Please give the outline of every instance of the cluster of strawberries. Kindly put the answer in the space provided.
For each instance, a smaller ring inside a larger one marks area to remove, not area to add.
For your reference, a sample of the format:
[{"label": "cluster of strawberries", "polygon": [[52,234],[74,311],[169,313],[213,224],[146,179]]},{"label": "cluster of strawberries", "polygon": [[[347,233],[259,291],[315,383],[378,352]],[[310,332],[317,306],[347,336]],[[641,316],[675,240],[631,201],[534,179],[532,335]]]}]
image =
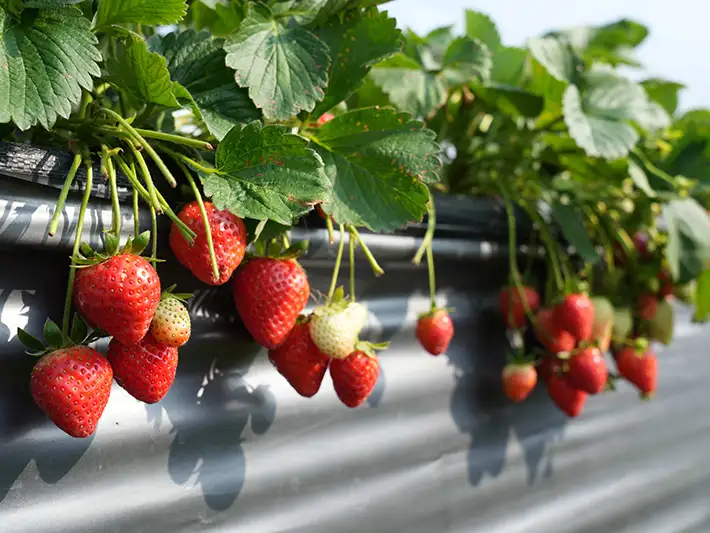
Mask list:
[{"label": "cluster of strawberries", "polygon": [[620,376],[635,385],[646,399],[651,397],[656,389],[657,373],[657,360],[646,339],[632,336],[632,318],[624,319],[627,309],[617,312],[608,300],[602,297],[589,298],[586,294],[568,294],[552,307],[540,307],[540,296],[532,287],[507,287],[499,294],[499,308],[508,328],[518,330],[524,327],[529,319],[536,339],[544,348],[539,357],[510,363],[504,368],[502,376],[504,393],[513,401],[520,402],[529,396],[538,381],[538,374],[546,383],[549,396],[561,410],[571,417],[576,417],[582,412],[588,395],[594,395],[613,387],[614,376],[610,374],[603,354],[610,349]]}]

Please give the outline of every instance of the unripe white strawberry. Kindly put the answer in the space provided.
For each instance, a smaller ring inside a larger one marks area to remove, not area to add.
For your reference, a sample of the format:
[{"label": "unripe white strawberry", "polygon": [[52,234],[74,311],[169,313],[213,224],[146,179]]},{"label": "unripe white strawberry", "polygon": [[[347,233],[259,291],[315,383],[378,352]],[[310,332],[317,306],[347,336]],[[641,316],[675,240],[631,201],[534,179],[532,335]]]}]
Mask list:
[{"label": "unripe white strawberry", "polygon": [[174,347],[178,347],[183,345],[189,340],[191,332],[191,325],[189,313],[186,307],[181,300],[165,292],[157,308],[149,330],[157,342]]},{"label": "unripe white strawberry", "polygon": [[354,349],[360,332],[366,324],[367,318],[367,310],[365,306],[359,303],[353,302],[348,303],[342,300],[314,309],[310,330],[312,340],[321,351],[330,356],[337,359],[345,359]]}]

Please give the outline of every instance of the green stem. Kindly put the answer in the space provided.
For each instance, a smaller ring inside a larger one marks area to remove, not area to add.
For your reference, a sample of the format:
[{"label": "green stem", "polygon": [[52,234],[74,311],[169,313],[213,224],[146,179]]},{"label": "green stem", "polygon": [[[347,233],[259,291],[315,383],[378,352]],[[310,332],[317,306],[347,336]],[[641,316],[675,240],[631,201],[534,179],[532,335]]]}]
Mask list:
[{"label": "green stem", "polygon": [[93,176],[93,168],[90,155],[85,155],[84,160],[86,167],[86,179],[85,188],[79,211],[74,244],[71,259],[71,264],[65,299],[62,326],[62,331],[65,336],[68,335],[70,322],[72,302],[73,288],[76,271],[74,267],[76,258],[78,254],[81,242],[83,230],[83,223],[92,188]]},{"label": "green stem", "polygon": [[349,259],[350,281],[350,293],[351,301],[355,302],[355,250],[356,240],[351,232],[349,232]]},{"label": "green stem", "polygon": [[[133,129],[143,137],[172,143],[207,151],[214,150],[213,146],[209,143],[198,139],[190,138],[172,134],[138,128]],[[119,128],[111,126],[100,126],[95,129],[102,133],[121,138],[133,138],[132,134]]]},{"label": "green stem", "polygon": [[631,152],[638,157],[649,172],[650,172],[671,185],[675,188],[678,186],[675,179],[667,173],[654,165],[638,147],[634,147]]},{"label": "green stem", "polygon": [[558,255],[558,244],[551,235],[545,222],[539,214],[535,206],[525,205],[525,210],[534,222],[538,225],[541,237],[545,246],[555,282],[555,288],[559,291],[564,289],[565,283],[563,277]]},{"label": "green stem", "polygon": [[187,156],[178,152],[172,150],[162,145],[159,149],[166,154],[171,156],[174,160],[183,162],[194,169],[208,174],[217,173],[217,169],[213,167],[208,167],[201,164]]},{"label": "green stem", "polygon": [[162,207],[158,198],[156,189],[149,170],[145,161],[142,155],[131,142],[127,143],[131,150],[135,160],[138,164],[140,170],[146,185],[146,187],[151,199],[151,203],[154,209],[158,212],[162,212]]},{"label": "green stem", "polygon": [[214,248],[210,223],[206,209],[200,192],[189,170],[177,159],[176,163],[183,173],[192,191],[199,208],[201,215],[205,231],[205,236],[207,243],[214,281],[216,282],[220,279],[220,275]]},{"label": "green stem", "polygon": [[430,298],[430,308],[432,312],[437,309],[436,302],[436,287],[435,268],[433,254],[433,247],[431,241],[426,249],[427,263],[429,280]]},{"label": "green stem", "polygon": [[149,206],[151,217],[152,232],[151,239],[152,250],[151,257],[153,260],[153,267],[157,270],[157,262],[155,261],[157,257],[157,247],[158,239],[157,222],[157,218],[155,209],[151,206]]},{"label": "green stem", "polygon": [[330,303],[336,288],[338,276],[341,264],[344,246],[344,228],[343,224],[339,224],[340,234],[340,240],[338,248],[334,267],[328,294],[327,295],[326,304]]},{"label": "green stem", "polygon": [[138,191],[135,188],[133,191],[133,208],[134,230],[134,237],[138,236],[140,232],[139,207],[138,203],[139,195]]},{"label": "green stem", "polygon": [[[112,223],[111,230],[118,240],[120,239],[121,223],[121,213],[118,195],[116,177],[115,167],[110,155],[107,155],[105,162],[108,174],[111,194],[112,212]],[[106,146],[102,147],[107,150]]]},{"label": "green stem", "polygon": [[60,193],[51,222],[49,227],[48,234],[51,237],[55,235],[58,228],[58,225],[67,197],[72,185],[79,167],[81,165],[82,159],[81,154],[75,154],[72,165],[66,178]]},{"label": "green stem", "polygon": [[371,251],[369,249],[359,233],[355,227],[351,225],[347,226],[349,232],[354,235],[356,239],[358,244],[361,248],[367,259],[375,275],[380,276],[386,272],[380,267]]},{"label": "green stem", "polygon": [[436,218],[434,200],[429,190],[429,197],[428,220],[427,219],[428,226],[423,240],[412,261],[415,265],[419,265],[426,249],[430,247],[434,237]]},{"label": "green stem", "polygon": [[113,118],[128,132],[132,135],[134,141],[141,145],[153,160],[172,188],[178,184],[170,171],[155,151],[140,133],[127,122],[123,117],[111,110],[106,108],[102,108],[102,111]]},{"label": "green stem", "polygon": [[330,216],[326,214],[326,218],[325,220],[329,243],[332,245],[333,244],[335,239],[334,234],[334,229],[332,220]]}]

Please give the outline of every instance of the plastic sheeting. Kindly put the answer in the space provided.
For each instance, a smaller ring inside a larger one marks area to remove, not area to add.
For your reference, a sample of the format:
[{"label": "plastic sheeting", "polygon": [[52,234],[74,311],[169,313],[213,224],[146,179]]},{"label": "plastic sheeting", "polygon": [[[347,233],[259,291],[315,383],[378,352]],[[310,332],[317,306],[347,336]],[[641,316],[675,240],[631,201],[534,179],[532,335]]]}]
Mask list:
[{"label": "plastic sheeting", "polygon": [[[682,307],[673,348],[659,350],[660,376],[657,398],[645,403],[624,383],[616,393],[591,398],[581,418],[569,422],[548,399],[540,387],[524,405],[511,405],[500,392],[499,375],[504,364],[505,334],[495,309],[497,293],[507,274],[507,259],[499,254],[504,244],[472,236],[468,227],[438,241],[436,252],[441,301],[455,308],[456,338],[447,356],[430,357],[414,342],[413,327],[418,313],[428,309],[426,268],[414,268],[408,259],[418,243],[412,235],[377,236],[368,240],[388,274],[376,280],[361,257],[358,270],[358,295],[371,311],[365,337],[393,343],[381,356],[382,376],[366,405],[353,411],[339,404],[327,374],[320,393],[310,400],[299,397],[269,365],[264,353],[250,341],[233,310],[229,288],[203,289],[178,265],[159,265],[165,287],[176,281],[181,291],[198,289],[192,304],[193,339],[181,350],[177,380],[163,403],[145,407],[116,386],[94,438],[75,440],[57,430],[33,404],[27,387],[33,360],[24,354],[15,334],[18,325],[38,334],[46,316],[59,317],[66,277],[67,244],[41,249],[44,218],[31,218],[44,209],[25,196],[21,203],[6,196],[0,215],[0,533],[168,532],[335,533],[710,532],[710,413],[707,408],[707,382],[710,377],[709,328],[691,325]],[[326,245],[323,230],[300,228],[294,236],[312,238],[311,254],[303,261],[315,290],[326,290],[333,251]]]}]

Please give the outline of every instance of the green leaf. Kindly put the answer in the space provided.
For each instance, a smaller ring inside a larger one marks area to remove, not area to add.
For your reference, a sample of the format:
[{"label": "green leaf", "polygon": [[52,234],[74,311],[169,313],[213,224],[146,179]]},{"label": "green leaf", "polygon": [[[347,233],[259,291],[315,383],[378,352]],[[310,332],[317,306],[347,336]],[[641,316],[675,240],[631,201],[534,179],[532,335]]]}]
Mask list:
[{"label": "green leaf", "polygon": [[668,114],[674,114],[678,105],[678,92],[686,86],[679,83],[658,79],[647,79],[641,83],[651,100],[661,105]]},{"label": "green leaf", "polygon": [[322,161],[315,152],[307,147],[307,140],[291,133],[282,125],[263,125],[255,121],[243,127],[235,126],[221,142],[216,152],[215,162],[216,172],[202,175],[205,192],[219,209],[227,209],[241,218],[268,219],[290,227],[294,218],[308,211],[311,205],[326,199],[328,182],[322,171]]},{"label": "green leaf", "polygon": [[24,0],[23,3],[24,8],[50,9],[55,8],[60,8],[64,7],[81,2],[83,0]]},{"label": "green leaf", "polygon": [[193,25],[196,30],[208,29],[214,37],[225,37],[238,28],[244,17],[243,6],[231,2],[227,4],[217,3],[213,8],[200,1],[195,1],[190,5],[189,12]]},{"label": "green leaf", "polygon": [[284,22],[288,23],[292,22],[299,25],[308,25],[314,23],[318,24],[323,22],[331,16],[347,7],[351,0],[278,0],[270,5],[273,13],[276,18],[282,18],[291,19]]},{"label": "green leaf", "polygon": [[48,319],[45,321],[43,333],[45,340],[49,346],[58,347],[64,345],[65,338],[60,328],[52,320]]},{"label": "green leaf", "polygon": [[443,59],[442,77],[449,86],[458,86],[473,81],[486,82],[490,77],[492,66],[491,54],[487,46],[480,41],[474,40],[467,37],[461,37],[454,40],[447,49]]},{"label": "green leaf", "polygon": [[202,118],[212,134],[220,141],[237,124],[249,122],[259,118],[260,114],[249,98],[247,91],[238,87],[234,81],[233,72],[225,66],[225,53],[222,47],[223,41],[219,39],[213,39],[208,32],[195,33],[192,29],[181,33],[171,33],[163,37],[156,36],[150,39],[149,44],[153,50],[164,56],[167,62],[167,68],[173,80],[181,84],[188,92],[195,109]]},{"label": "green leaf", "polygon": [[365,108],[342,114],[324,125],[318,132],[317,149],[325,164],[325,171],[332,185],[332,192],[322,208],[339,223],[366,226],[375,231],[392,231],[412,221],[420,221],[426,211],[428,192],[424,183],[435,182],[441,164],[437,156],[439,150],[434,141],[434,133],[423,128],[422,123],[410,120],[409,115],[387,108]]},{"label": "green leaf", "polygon": [[314,114],[319,115],[343,101],[361,86],[372,65],[396,53],[401,46],[401,33],[396,27],[396,21],[388,17],[386,12],[379,13],[375,7],[362,12],[353,12],[347,15],[343,21],[336,19],[316,31],[316,35],[329,47],[333,61],[329,73],[329,81],[325,97],[321,103],[317,105]]},{"label": "green leaf", "polygon": [[520,48],[510,47],[501,47],[494,51],[493,58],[493,65],[491,73],[491,80],[496,83],[518,87],[522,85],[525,74],[525,66],[527,58],[527,51]]},{"label": "green leaf", "polygon": [[695,311],[692,319],[696,322],[707,322],[710,318],[710,270],[703,270],[697,279],[695,297]]},{"label": "green leaf", "polygon": [[290,118],[303,110],[311,112],[324,96],[324,90],[327,84],[327,73],[331,62],[327,45],[306,29],[295,25],[285,26],[274,19],[269,9],[261,4],[249,3],[247,15],[237,31],[230,36],[224,46],[227,53],[226,64],[236,71],[236,80],[240,86],[249,88],[249,95],[258,108],[262,109],[266,118],[284,120]]},{"label": "green leaf", "polygon": [[466,34],[469,38],[478,40],[484,43],[491,51],[496,52],[501,46],[501,37],[495,24],[486,14],[471,10],[466,10],[465,15],[465,20]]},{"label": "green leaf", "polygon": [[528,48],[535,59],[546,68],[549,73],[555,78],[560,81],[574,83],[578,75],[578,70],[581,66],[581,62],[567,41],[557,37],[538,37],[530,40],[528,44]]},{"label": "green leaf", "polygon": [[20,130],[26,130],[38,123],[46,129],[51,128],[58,117],[68,118],[74,105],[79,104],[82,88],[89,90],[93,87],[93,78],[101,75],[98,64],[102,57],[96,46],[97,41],[90,29],[90,23],[76,7],[30,12],[19,21],[12,19],[4,8],[0,7],[0,123],[13,122]]},{"label": "green leaf", "polygon": [[475,86],[474,91],[476,95],[489,105],[498,109],[504,113],[511,116],[537,117],[543,110],[545,103],[543,98],[523,89],[497,84],[482,86]]},{"label": "green leaf", "polygon": [[568,204],[553,204],[551,207],[551,213],[553,218],[561,229],[564,236],[570,245],[574,247],[576,251],[585,262],[594,263],[599,259],[599,255],[589,237],[583,222],[581,212],[577,206]]},{"label": "green leaf", "polygon": [[185,15],[187,8],[186,0],[100,0],[96,18],[96,26],[104,26],[120,24],[134,24],[157,25],[172,24],[181,20]]},{"label": "green leaf", "polygon": [[173,91],[173,84],[167,67],[165,58],[158,53],[150,52],[145,41],[133,38],[118,42],[116,54],[112,55],[107,63],[108,81],[123,91],[128,95],[135,107],[139,107],[144,104],[153,104],[170,108],[176,108],[181,107]]},{"label": "green leaf", "polygon": [[632,179],[635,185],[647,195],[647,196],[652,197],[656,196],[655,192],[649,183],[647,175],[641,167],[634,161],[630,160],[628,164],[628,169],[629,175]]},{"label": "green leaf", "polygon": [[545,101],[545,111],[556,116],[560,114],[562,110],[562,102],[565,91],[568,84],[555,78],[549,72],[542,64],[533,58],[530,58],[529,65],[529,78],[524,85],[525,88],[538,95],[543,97]]},{"label": "green leaf", "polygon": [[437,28],[431,31],[424,39],[427,48],[430,50],[434,60],[439,64],[441,64],[445,53],[450,43],[454,40],[453,27],[451,26],[446,26]]},{"label": "green leaf", "polygon": [[71,329],[70,336],[71,340],[76,344],[82,343],[86,338],[88,334],[88,327],[86,323],[78,313],[74,313]]},{"label": "green leaf", "polygon": [[619,20],[596,28],[589,42],[589,46],[602,48],[637,47],[645,40],[649,33],[648,28],[642,24],[629,19],[621,19]]},{"label": "green leaf", "polygon": [[710,258],[710,219],[706,211],[693,199],[688,199],[673,200],[663,205],[662,210],[665,223],[667,227],[668,239],[666,253],[671,273],[679,285],[697,277],[704,268],[706,263]]},{"label": "green leaf", "polygon": [[396,107],[417,117],[423,117],[428,115],[446,102],[446,89],[440,77],[434,73],[427,72],[414,60],[402,54],[398,54],[375,66],[369,75],[372,79],[388,96],[391,101]]},{"label": "green leaf", "polygon": [[639,139],[639,135],[629,122],[634,121],[640,124],[647,124],[656,119],[645,92],[641,86],[609,70],[596,70],[586,73],[584,80],[584,93],[575,85],[570,85],[565,92],[563,100],[564,115],[570,134],[581,148],[590,156],[614,159],[626,156]]},{"label": "green leaf", "polygon": [[17,334],[18,338],[25,347],[33,352],[43,352],[46,348],[42,342],[38,339],[23,329],[18,327]]}]

